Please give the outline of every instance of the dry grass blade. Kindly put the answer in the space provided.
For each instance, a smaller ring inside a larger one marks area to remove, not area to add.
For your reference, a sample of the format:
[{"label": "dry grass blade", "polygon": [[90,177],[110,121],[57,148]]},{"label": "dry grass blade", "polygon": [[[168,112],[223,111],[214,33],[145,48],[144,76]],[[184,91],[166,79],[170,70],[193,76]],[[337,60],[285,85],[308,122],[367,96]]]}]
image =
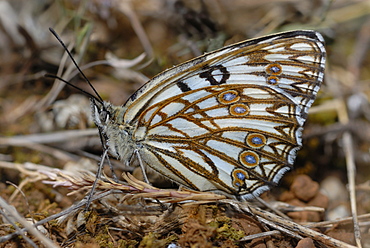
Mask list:
[{"label": "dry grass blade", "polygon": [[3,139],[0,139],[1,146],[2,145],[8,144],[9,145],[23,147],[28,148],[32,150],[43,152],[43,153],[52,155],[54,157],[63,161],[68,161],[72,160],[77,157],[76,156],[70,153],[64,151],[40,144],[32,142],[30,142],[26,140],[18,139],[7,138]]},{"label": "dry grass blade", "polygon": [[256,238],[260,238],[269,237],[275,235],[279,235],[282,233],[279,231],[267,231],[262,233],[250,235],[244,237],[239,241],[243,241],[241,242],[252,240]]},{"label": "dry grass blade", "polygon": [[[35,109],[38,111],[45,110],[57,97],[66,84],[56,79],[52,88],[48,94],[42,99],[36,107]],[[66,51],[63,56],[63,60],[60,64],[59,70],[57,76],[59,76],[62,78],[66,78],[67,81],[71,79],[71,75],[75,69],[75,65],[71,62],[65,72],[61,76],[61,72],[63,71],[66,61],[70,59]],[[75,59],[78,64],[81,60],[87,48],[87,44],[89,43],[90,36],[92,31],[90,26],[87,30],[86,35],[85,35],[80,48],[79,49],[80,53],[75,56]],[[70,52],[75,45],[74,42],[71,42],[70,46],[67,48]]]},{"label": "dry grass blade", "polygon": [[[315,223],[311,223],[304,226],[311,228],[318,227],[327,227],[340,224],[344,224],[353,223],[353,219],[352,217],[349,217],[345,218],[328,221],[324,221]],[[370,214],[364,214],[358,216],[358,220],[360,221],[360,225],[368,225],[370,218]]]},{"label": "dry grass blade", "polygon": [[356,197],[355,182],[355,169],[356,171],[353,152],[352,138],[351,135],[347,132],[346,131],[343,135],[343,140],[344,148],[346,156],[346,161],[347,167],[349,190],[350,194],[351,208],[354,227],[354,231],[357,247],[360,248],[362,247],[361,240],[361,235],[358,218],[357,209]]},{"label": "dry grass blade", "polygon": [[27,135],[23,135],[15,136],[8,138],[0,138],[0,146],[5,146],[20,145],[30,143],[34,144],[35,143],[43,144],[63,142],[74,139],[79,139],[85,137],[93,136],[97,136],[97,128],[90,128],[92,129],[78,130],[72,130],[58,131],[50,133],[43,133]]},{"label": "dry grass blade", "polygon": [[[101,191],[105,191],[109,190],[114,192],[121,191],[126,194],[133,194],[132,199],[139,198],[148,198],[160,200],[165,203],[175,203],[193,200],[198,201],[206,201],[213,202],[220,199],[224,199],[227,197],[211,193],[183,190],[175,191],[177,190],[167,190],[156,188],[135,178],[130,173],[124,173],[123,176],[127,183],[117,183],[110,179],[106,178],[106,180],[97,180],[96,188],[97,194]],[[44,183],[50,184],[56,187],[61,186],[66,187],[74,191],[68,194],[70,195],[85,190],[90,190],[95,179],[94,175],[87,173],[82,173],[79,175],[69,175],[62,171],[55,170],[52,172],[45,172],[45,174],[54,181],[44,180]],[[40,173],[44,173],[42,170]]]},{"label": "dry grass blade", "polygon": [[[361,239],[361,234],[359,225],[358,221],[356,197],[355,184],[355,174],[356,168],[353,150],[353,146],[352,137],[350,133],[344,132],[342,137],[343,143],[343,147],[346,159],[347,175],[350,200],[351,209],[353,221],[354,229],[354,234],[356,242],[358,248],[362,248]],[[349,118],[348,114],[346,110],[347,108],[343,101],[337,105],[337,110],[340,123],[345,124],[349,123]]]},{"label": "dry grass blade", "polygon": [[294,222],[290,220],[285,219],[279,216],[256,207],[252,205],[244,206],[238,202],[227,200],[221,201],[230,204],[240,211],[248,212],[251,213],[262,223],[280,231],[296,238],[302,239],[304,237],[308,237],[321,243],[326,247],[354,248],[356,247],[351,245],[343,242],[330,237],[306,227]]},{"label": "dry grass blade", "polygon": [[128,1],[123,1],[118,3],[118,9],[128,17],[130,21],[132,26],[136,33],[141,43],[145,50],[146,54],[149,58],[152,58],[153,54],[153,50],[151,44],[143,27],[136,14],[133,10],[130,2]]},{"label": "dry grass blade", "polygon": [[331,247],[352,248],[356,247],[330,237],[318,232],[311,229],[298,224],[292,221],[286,220],[278,216],[257,208],[251,207],[252,213],[256,215],[260,221],[268,225],[271,224],[264,221],[267,220],[271,221],[276,228],[276,225],[283,227],[288,230],[292,232],[297,233],[305,237],[310,237],[310,238],[319,242],[323,244],[327,247]]}]

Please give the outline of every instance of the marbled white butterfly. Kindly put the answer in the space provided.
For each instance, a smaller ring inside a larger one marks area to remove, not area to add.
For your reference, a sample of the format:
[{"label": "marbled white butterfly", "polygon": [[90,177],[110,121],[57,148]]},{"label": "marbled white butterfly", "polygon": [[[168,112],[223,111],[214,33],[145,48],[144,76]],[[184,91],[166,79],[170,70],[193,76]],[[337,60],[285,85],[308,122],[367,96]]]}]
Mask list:
[{"label": "marbled white butterfly", "polygon": [[123,106],[116,106],[98,99],[92,99],[93,117],[103,136],[112,155],[126,162],[137,155],[142,163],[179,184],[199,191],[219,191],[242,198],[248,199],[265,191],[277,184],[285,172],[292,168],[296,155],[302,144],[302,127],[307,117],[308,110],[312,104],[323,80],[326,53],[322,36],[317,32],[300,30],[271,35],[234,44],[196,58],[160,73],[134,93]]}]

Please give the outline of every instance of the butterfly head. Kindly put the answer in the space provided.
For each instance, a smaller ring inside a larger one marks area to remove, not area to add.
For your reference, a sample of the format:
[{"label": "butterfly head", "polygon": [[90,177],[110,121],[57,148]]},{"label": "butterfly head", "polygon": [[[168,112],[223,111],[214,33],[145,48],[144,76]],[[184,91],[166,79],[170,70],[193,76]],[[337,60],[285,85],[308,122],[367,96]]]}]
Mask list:
[{"label": "butterfly head", "polygon": [[108,102],[100,102],[93,98],[90,98],[91,103],[92,115],[94,122],[99,129],[100,130],[104,133],[107,126],[111,119],[112,114],[112,105]]},{"label": "butterfly head", "polygon": [[129,125],[124,123],[123,118],[126,108],[121,106],[115,106],[110,103],[105,101],[101,102],[94,98],[91,98],[92,117],[95,123],[98,128],[104,143],[107,147],[112,155],[117,158],[123,160],[127,161],[128,157],[130,157],[134,146],[130,138],[132,134],[132,129]]}]

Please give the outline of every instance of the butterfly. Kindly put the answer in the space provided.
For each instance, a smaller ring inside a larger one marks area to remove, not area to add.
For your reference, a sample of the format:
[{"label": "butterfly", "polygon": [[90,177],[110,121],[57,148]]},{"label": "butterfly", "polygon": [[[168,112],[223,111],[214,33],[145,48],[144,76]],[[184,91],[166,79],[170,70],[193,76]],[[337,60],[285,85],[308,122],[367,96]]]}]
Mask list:
[{"label": "butterfly", "polygon": [[177,183],[193,190],[221,192],[225,194],[248,200],[275,186],[286,172],[292,168],[297,152],[302,147],[302,129],[310,107],[314,101],[323,79],[326,55],[323,36],[314,31],[298,30],[266,36],[234,44],[201,56],[162,72],[149,81],[133,94],[123,106],[115,106],[108,102],[93,98],[92,103],[93,118],[101,133],[111,154],[127,163],[136,155],[141,163]]}]

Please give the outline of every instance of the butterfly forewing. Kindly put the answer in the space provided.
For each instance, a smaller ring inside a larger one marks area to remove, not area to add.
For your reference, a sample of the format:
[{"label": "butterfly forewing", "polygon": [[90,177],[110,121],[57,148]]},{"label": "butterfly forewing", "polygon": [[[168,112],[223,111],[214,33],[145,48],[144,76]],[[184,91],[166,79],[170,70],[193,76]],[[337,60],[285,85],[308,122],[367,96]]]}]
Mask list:
[{"label": "butterfly forewing", "polygon": [[[232,195],[239,195],[245,199],[259,194],[278,182],[283,174],[292,167],[297,151],[301,145],[302,126],[306,120],[308,109],[312,104],[323,80],[325,52],[322,36],[314,31],[294,31],[264,37],[235,44],[197,58],[166,71],[152,79],[131,97],[125,105],[126,110],[123,114],[123,124],[132,128],[128,142],[137,144],[136,148],[143,160],[148,166],[175,181],[190,188],[201,190],[219,190]],[[121,142],[112,136],[115,142]]]}]

